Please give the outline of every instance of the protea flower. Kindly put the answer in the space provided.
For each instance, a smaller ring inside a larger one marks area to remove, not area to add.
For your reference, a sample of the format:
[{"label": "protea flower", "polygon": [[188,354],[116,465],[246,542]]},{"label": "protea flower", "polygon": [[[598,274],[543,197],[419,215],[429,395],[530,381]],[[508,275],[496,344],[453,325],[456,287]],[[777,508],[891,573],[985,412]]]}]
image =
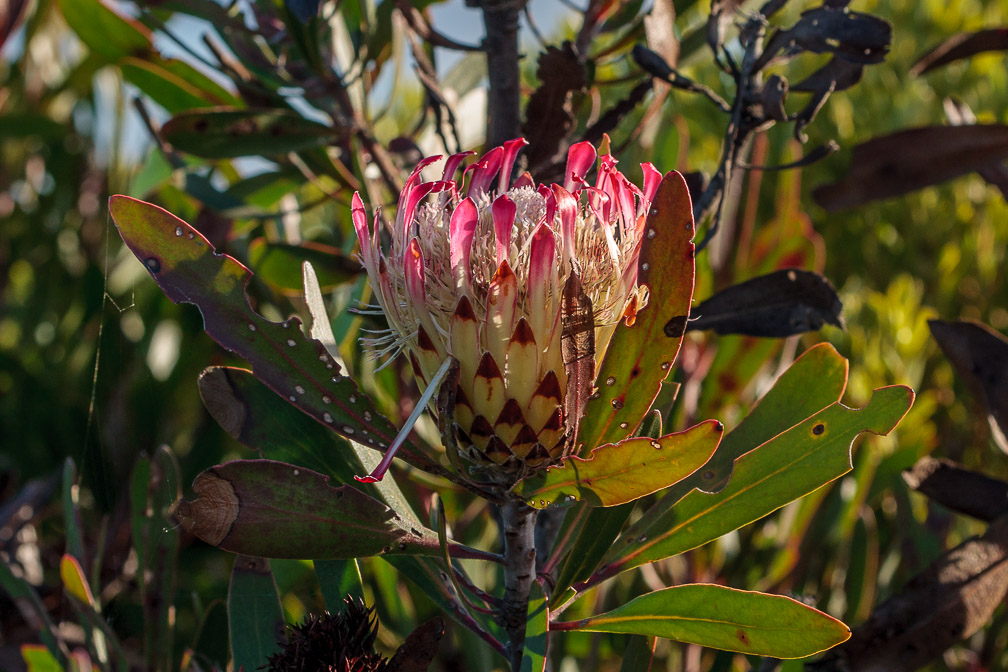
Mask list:
[{"label": "protea flower", "polygon": [[[458,360],[460,372],[453,412],[459,453],[472,463],[469,472],[486,474],[494,483],[510,483],[535,468],[553,463],[574,451],[577,427],[597,366],[620,319],[631,323],[648,299],[646,287],[637,285],[637,263],[646,214],[662,176],[650,163],[643,164],[643,187],[637,187],[618,170],[613,156],[601,155],[586,141],[570,147],[563,184],[536,184],[527,172],[510,180],[516,156],[526,141],[518,138],[491,150],[457,174],[468,154],[448,156],[440,179],[424,182],[420,172],[441,157],[423,159],[404,184],[394,222],[386,224],[376,212],[371,230],[359,194],[352,199],[352,218],[362,249],[362,259],[390,330],[368,343],[382,356],[405,352],[422,389],[433,382],[449,357]],[[594,181],[587,177],[596,166]]]}]

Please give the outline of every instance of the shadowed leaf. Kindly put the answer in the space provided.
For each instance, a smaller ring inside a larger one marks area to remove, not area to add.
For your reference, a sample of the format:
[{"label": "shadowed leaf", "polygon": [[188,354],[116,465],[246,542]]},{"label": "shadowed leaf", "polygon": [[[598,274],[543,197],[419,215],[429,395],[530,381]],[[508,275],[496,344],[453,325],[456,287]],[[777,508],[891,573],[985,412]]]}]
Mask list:
[{"label": "shadowed leaf", "polygon": [[548,163],[561,153],[561,144],[575,124],[571,104],[572,95],[587,86],[584,67],[570,42],[564,42],[561,47],[549,46],[538,58],[536,74],[540,84],[530,97],[526,107],[522,134],[530,142],[524,153],[531,168]]},{"label": "shadowed leaf", "polygon": [[777,31],[768,39],[762,55],[757,61],[753,69],[758,70],[768,63],[781,58],[788,59],[804,51],[815,53],[832,53],[848,61],[867,64],[882,62],[889,50],[892,39],[892,26],[887,22],[875,16],[842,8],[823,6],[803,12],[797,23],[788,29]]},{"label": "shadowed leaf", "polygon": [[388,553],[413,553],[436,555],[439,549],[437,538],[424,529],[410,524],[383,503],[347,485],[334,488],[328,484],[328,477],[307,469],[269,460],[238,460],[213,467],[199,474],[192,485],[197,498],[190,500],[182,499],[176,504],[175,515],[188,531],[210,544],[232,552],[263,557],[319,559],[363,557]]},{"label": "shadowed leaf", "polygon": [[1008,593],[1008,519],[1001,518],[990,526],[983,536],[970,539],[942,555],[923,572],[915,577],[898,593],[877,607],[867,621],[855,629],[850,641],[829,654],[819,663],[809,667],[813,670],[885,670],[889,672],[911,672],[922,668],[939,657],[945,650],[971,635],[988,623],[995,609],[1003,605]]},{"label": "shadowed leaf", "polygon": [[1008,512],[1008,483],[981,473],[969,470],[949,460],[924,457],[903,473],[903,479],[909,486],[950,510],[965,514],[990,523]]},{"label": "shadowed leaf", "polygon": [[[629,327],[625,319],[616,327],[596,378],[597,394],[588,402],[577,440],[583,447],[574,453],[583,455],[598,446],[619,441],[633,434],[650,408],[671,368],[680,347],[690,309],[694,283],[694,230],[692,208],[686,183],[680,173],[673,171],[665,175],[656,193],[646,220],[638,265],[638,283],[649,288],[649,304],[638,312]],[[682,330],[671,334],[664,328],[671,323],[681,324]]]},{"label": "shadowed leaf", "polygon": [[983,52],[1008,50],[1008,28],[993,28],[967,33],[960,33],[948,38],[916,61],[909,71],[910,76],[918,76],[957,60],[964,59]]},{"label": "shadowed leaf", "polygon": [[833,92],[845,90],[860,81],[864,68],[863,64],[853,62],[835,55],[829,62],[804,79],[790,87],[791,91],[800,92],[819,92],[828,91]]},{"label": "shadowed leaf", "polygon": [[279,651],[281,644],[287,641],[284,617],[276,584],[267,559],[240,555],[234,561],[228,592],[227,604],[229,635],[234,669],[255,670],[266,665],[269,656]]},{"label": "shadowed leaf", "polygon": [[238,109],[222,107],[213,109],[182,112],[165,123],[161,130],[162,137],[176,149],[202,158],[219,159],[256,155],[270,156],[303,150],[327,144],[342,136],[342,131],[307,119],[293,111],[278,109]]},{"label": "shadowed leaf", "polygon": [[949,322],[929,319],[928,323],[934,337],[960,376],[986,408],[993,437],[1002,450],[1008,454],[1008,362],[1008,339],[984,324],[968,321]]},{"label": "shadowed leaf", "polygon": [[813,608],[787,597],[739,590],[718,585],[691,584],[668,588],[643,595],[614,610],[577,622],[577,630],[637,634],[659,637],[730,651],[781,658],[803,658],[830,648],[848,639],[851,631],[843,623]]},{"label": "shadowed leaf", "polygon": [[552,504],[562,504],[579,500],[595,506],[614,506],[632,501],[665,488],[687,477],[707,462],[717,447],[724,430],[720,422],[709,420],[680,433],[669,434],[659,438],[640,437],[598,447],[586,458],[570,457],[558,465],[539,470],[517,484],[512,490],[534,508],[543,508]]},{"label": "shadowed leaf", "polygon": [[441,640],[445,632],[445,626],[442,618],[437,617],[417,627],[406,639],[389,662],[387,672],[426,672],[437,654]]},{"label": "shadowed leaf", "polygon": [[829,211],[859,206],[872,201],[904,194],[946,181],[1008,159],[1008,125],[985,125],[931,126],[905,130],[870,140],[854,147],[849,172],[840,181],[817,187],[813,192],[814,200]]},{"label": "shadowed leaf", "polygon": [[324,291],[329,291],[339,285],[350,281],[363,272],[363,267],[356,261],[347,256],[339,249],[332,246],[314,242],[306,242],[296,245],[268,242],[262,238],[257,238],[249,244],[249,262],[258,277],[289,294],[301,294],[303,285],[302,263],[307,262],[311,263],[316,273],[320,288]]},{"label": "shadowed leaf", "polygon": [[719,334],[736,334],[761,337],[785,337],[819,329],[826,323],[843,328],[840,298],[827,279],[815,272],[798,269],[785,269],[751,279],[718,292],[692,309],[687,331],[712,330]]},{"label": "shadowed leaf", "polygon": [[[346,437],[378,450],[386,448],[398,433],[395,427],[375,409],[373,404],[341,370],[322,344],[303,335],[297,317],[279,324],[267,320],[251,309],[244,290],[251,276],[247,268],[229,256],[216,254],[205,238],[191,226],[159,207],[123,196],[113,196],[110,200],[110,212],[125,243],[144,265],[172,301],[192,303],[200,309],[206,331],[217,343],[243,357],[252,364],[254,374],[275,392],[323,425]],[[441,469],[407,442],[397,455],[417,466],[441,473]]]},{"label": "shadowed leaf", "polygon": [[[864,409],[851,409],[837,402],[746,453],[735,461],[731,479],[725,487],[714,495],[694,489],[660,515],[647,513],[615,542],[601,573],[607,576],[692,549],[752,522],[840,477],[851,469],[851,449],[854,438],[866,431],[881,435],[888,434],[912,406],[913,392],[902,385],[877,389]],[[809,380],[806,384],[813,387],[818,382]]]}]

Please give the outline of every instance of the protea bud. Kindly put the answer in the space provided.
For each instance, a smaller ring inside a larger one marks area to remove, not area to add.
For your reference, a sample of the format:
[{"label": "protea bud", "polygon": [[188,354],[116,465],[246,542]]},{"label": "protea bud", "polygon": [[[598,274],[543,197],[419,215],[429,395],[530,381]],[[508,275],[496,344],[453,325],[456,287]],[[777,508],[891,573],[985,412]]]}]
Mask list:
[{"label": "protea bud", "polygon": [[[569,150],[564,184],[535,184],[528,172],[511,181],[515,158],[526,141],[520,138],[493,149],[456,175],[467,155],[458,153],[446,159],[441,179],[424,183],[420,171],[442,157],[431,157],[420,162],[407,181],[399,200],[395,221],[387,224],[376,214],[371,230],[359,195],[354,196],[351,212],[369,279],[391,330],[368,343],[383,356],[405,351],[422,388],[427,385],[449,357],[458,360],[460,371],[453,417],[459,451],[496,482],[507,483],[531,469],[552,463],[573,450],[577,426],[596,368],[620,319],[630,322],[647,301],[647,288],[637,285],[637,264],[645,217],[662,175],[650,164],[643,164],[643,188],[636,187],[616,167],[616,160],[608,155],[598,156],[590,143],[578,143]],[[586,176],[597,165],[594,181]]]}]

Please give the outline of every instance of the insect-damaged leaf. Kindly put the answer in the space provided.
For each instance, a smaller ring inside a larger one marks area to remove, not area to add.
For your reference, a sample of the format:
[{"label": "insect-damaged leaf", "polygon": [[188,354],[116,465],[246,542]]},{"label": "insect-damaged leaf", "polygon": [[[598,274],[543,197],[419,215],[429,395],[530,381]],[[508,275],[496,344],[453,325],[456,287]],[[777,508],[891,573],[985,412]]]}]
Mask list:
[{"label": "insect-damaged leaf", "polygon": [[900,195],[943,182],[1008,159],[1008,125],[991,124],[987,125],[931,126],[905,130],[870,140],[854,148],[849,173],[837,182],[817,187],[813,192],[814,200],[830,211],[858,206],[874,200]]},{"label": "insect-damaged leaf", "polygon": [[[159,207],[124,196],[112,196],[109,204],[110,212],[125,243],[144,265],[172,301],[196,304],[203,317],[205,330],[217,343],[243,357],[252,364],[254,374],[271,389],[324,426],[374,449],[385,449],[397,434],[396,428],[376,410],[372,402],[340,369],[321,343],[303,336],[296,317],[281,324],[268,321],[250,307],[244,291],[252,273],[230,256],[216,254],[206,239],[190,225]],[[407,443],[397,455],[417,466],[440,472],[440,468]]]},{"label": "insect-damaged leaf", "polygon": [[827,279],[815,272],[798,269],[784,269],[760,276],[722,290],[693,308],[687,331],[712,330],[719,334],[737,334],[761,337],[785,337],[819,329],[826,323],[843,328],[840,298]]},{"label": "insect-damaged leaf", "polygon": [[[902,385],[876,389],[866,407],[854,410],[837,402],[754,448],[736,460],[731,478],[726,486],[715,494],[692,490],[671,507],[658,507],[654,513],[649,511],[614,543],[602,572],[607,576],[695,548],[758,519],[838,478],[852,468],[850,449],[855,438],[866,430],[881,435],[889,434],[912,405],[913,392]],[[810,379],[806,385],[813,386],[818,382]]]},{"label": "insect-damaged leaf", "polygon": [[1008,366],[1008,339],[984,324],[968,321],[949,322],[930,319],[928,323],[932,333],[958,374],[982,402],[986,409],[993,437],[1003,451],[1008,453]]},{"label": "insect-damaged leaf", "polygon": [[650,408],[678,353],[686,327],[694,285],[694,228],[692,208],[686,182],[680,173],[673,171],[665,175],[655,195],[645,224],[638,264],[638,283],[649,289],[648,305],[637,313],[628,327],[627,319],[617,325],[596,378],[597,392],[587,404],[578,439],[583,448],[574,452],[583,455],[598,446],[619,441],[633,434]]},{"label": "insect-damaged leaf", "polygon": [[329,478],[311,470],[272,460],[237,460],[213,467],[198,475],[192,486],[198,498],[178,501],[174,514],[189,532],[210,544],[231,552],[262,557],[316,559],[364,557],[392,553],[436,555],[439,551],[438,539],[425,529],[410,525],[383,503],[347,485],[334,488],[328,484]]},{"label": "insect-damaged leaf", "polygon": [[921,669],[951,646],[970,636],[989,622],[995,609],[1003,605],[1008,593],[1008,519],[1002,517],[991,525],[983,536],[970,539],[942,555],[923,572],[911,579],[904,589],[876,608],[866,622],[855,629],[849,641],[826,656],[819,664],[808,667],[813,670],[885,670],[889,672],[910,672]]},{"label": "insect-damaged leaf", "polygon": [[1008,28],[1001,27],[981,30],[976,32],[960,33],[945,40],[919,59],[911,68],[909,72],[910,76],[919,76],[937,68],[960,59],[967,58],[980,53],[991,51],[1003,51],[1008,50]]},{"label": "insect-damaged leaf", "polygon": [[723,650],[781,658],[803,658],[837,645],[850,637],[850,630],[841,622],[792,598],[740,590],[718,585],[688,584],[646,593],[611,611],[576,622],[578,630],[648,635],[686,642]]},{"label": "insect-damaged leaf", "polygon": [[308,149],[334,141],[343,135],[343,131],[307,119],[293,111],[277,109],[238,109],[222,107],[182,112],[166,122],[161,130],[162,137],[177,150],[210,159],[223,159],[254,155],[269,156]]},{"label": "insect-damaged leaf", "polygon": [[596,448],[587,458],[571,457],[556,466],[537,471],[514,487],[513,492],[525,499],[528,505],[537,508],[580,500],[595,506],[616,506],[658,491],[687,477],[707,462],[717,447],[724,430],[720,422],[709,420],[682,432],[663,436],[657,439],[638,437]]}]

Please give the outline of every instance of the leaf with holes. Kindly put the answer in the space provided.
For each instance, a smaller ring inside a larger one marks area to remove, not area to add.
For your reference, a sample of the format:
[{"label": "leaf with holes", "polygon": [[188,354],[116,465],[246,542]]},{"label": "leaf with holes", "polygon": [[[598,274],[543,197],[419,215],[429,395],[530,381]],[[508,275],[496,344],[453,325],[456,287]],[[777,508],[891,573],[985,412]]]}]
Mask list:
[{"label": "leaf with holes", "polygon": [[903,385],[877,389],[864,409],[851,409],[837,402],[746,453],[735,461],[731,479],[725,487],[714,495],[693,489],[675,505],[658,516],[647,513],[615,542],[599,576],[605,577],[690,550],[754,521],[840,477],[851,469],[851,447],[855,438],[865,431],[885,436],[896,426],[912,405],[913,391]]},{"label": "leaf with holes", "polygon": [[648,306],[638,312],[629,326],[624,322],[617,326],[596,377],[597,393],[588,403],[580,427],[578,442],[584,448],[574,451],[583,456],[597,446],[622,441],[635,431],[652,405],[677,355],[687,323],[694,286],[694,228],[691,203],[686,182],[680,173],[673,171],[665,175],[656,193],[646,220],[638,264],[638,283],[649,290]]},{"label": "leaf with holes", "polygon": [[638,437],[602,446],[594,450],[588,458],[570,457],[557,466],[539,470],[517,484],[512,490],[534,508],[544,508],[552,504],[563,504],[579,500],[595,506],[614,506],[632,501],[670,486],[687,477],[706,463],[716,449],[723,433],[723,425],[710,419],[683,432],[666,435],[657,439]]},{"label": "leaf with holes", "polygon": [[[340,368],[320,342],[303,336],[297,317],[279,324],[267,320],[253,310],[246,299],[245,288],[251,277],[250,271],[231,257],[217,254],[204,237],[190,225],[161,208],[126,196],[113,196],[110,200],[110,212],[125,243],[144,265],[172,301],[191,303],[200,308],[206,332],[218,343],[252,363],[254,374],[272,390],[323,425],[346,437],[378,450],[386,448],[398,433],[390,421],[377,412],[372,402]],[[417,467],[440,473],[444,471],[407,442],[397,455]]]},{"label": "leaf with holes", "polygon": [[304,468],[270,460],[238,460],[213,467],[197,475],[193,485],[197,498],[190,500],[182,499],[176,504],[175,515],[189,532],[210,544],[231,552],[262,557],[323,559],[364,557],[389,553],[438,555],[439,547],[437,537],[423,527],[412,525],[383,503],[347,485],[333,488],[326,476]]},{"label": "leaf with holes", "polygon": [[792,598],[740,590],[718,585],[688,584],[647,593],[614,610],[573,623],[571,629],[601,632],[637,634],[666,638],[718,649],[777,658],[803,658],[830,648],[848,639],[851,631],[845,624]]}]

